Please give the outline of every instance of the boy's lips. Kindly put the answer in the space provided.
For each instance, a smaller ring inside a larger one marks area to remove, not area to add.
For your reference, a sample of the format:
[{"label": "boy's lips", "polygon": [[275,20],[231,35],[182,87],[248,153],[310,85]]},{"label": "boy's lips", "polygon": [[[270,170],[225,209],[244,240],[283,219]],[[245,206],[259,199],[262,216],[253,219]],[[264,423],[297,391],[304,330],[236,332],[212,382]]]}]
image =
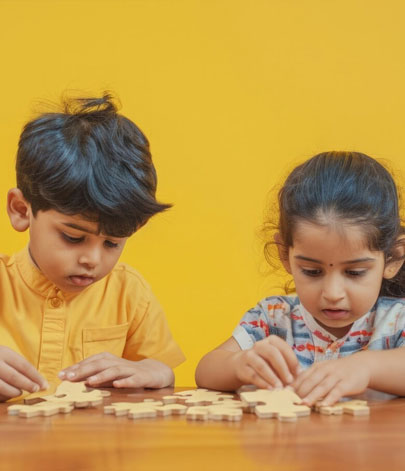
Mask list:
[{"label": "boy's lips", "polygon": [[94,281],[94,277],[89,276],[85,275],[73,275],[69,277],[69,278],[74,285],[83,287],[86,286],[90,285]]},{"label": "boy's lips", "polygon": [[350,312],[349,310],[339,309],[322,309],[323,314],[329,319],[331,320],[335,320],[344,319],[350,316]]}]

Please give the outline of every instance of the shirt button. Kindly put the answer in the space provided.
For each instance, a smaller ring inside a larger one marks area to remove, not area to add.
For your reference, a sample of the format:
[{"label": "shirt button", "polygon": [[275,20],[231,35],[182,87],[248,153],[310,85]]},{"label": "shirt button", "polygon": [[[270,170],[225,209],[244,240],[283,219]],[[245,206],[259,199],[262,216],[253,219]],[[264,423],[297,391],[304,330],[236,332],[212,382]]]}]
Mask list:
[{"label": "shirt button", "polygon": [[49,301],[51,302],[51,306],[55,308],[57,308],[61,306],[62,302],[59,298],[53,298]]}]

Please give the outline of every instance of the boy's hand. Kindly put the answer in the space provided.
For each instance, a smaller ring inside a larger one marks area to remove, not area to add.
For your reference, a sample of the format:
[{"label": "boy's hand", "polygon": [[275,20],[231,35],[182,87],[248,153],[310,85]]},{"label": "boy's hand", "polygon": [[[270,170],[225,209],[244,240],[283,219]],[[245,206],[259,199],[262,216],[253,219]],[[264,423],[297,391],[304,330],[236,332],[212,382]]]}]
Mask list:
[{"label": "boy's hand", "polygon": [[357,354],[352,356],[335,360],[324,361],[313,365],[307,370],[301,373],[292,384],[297,394],[302,398],[304,403],[311,405],[320,400],[322,405],[328,406],[333,404],[343,397],[362,393],[368,387],[370,382],[371,372],[367,362],[363,362],[361,355]]},{"label": "boy's hand", "polygon": [[48,383],[30,363],[23,357],[9,348],[4,346],[0,346],[0,401],[2,402],[14,397],[21,395],[23,391],[34,392],[48,388]]},{"label": "boy's hand", "polygon": [[270,336],[260,341],[256,342],[252,348],[248,350],[243,350],[235,354],[233,359],[236,378],[244,384],[251,384],[264,389],[276,387],[281,387],[292,382],[298,371],[299,364],[295,354],[291,348],[284,340],[279,337],[271,334]]},{"label": "boy's hand", "polygon": [[172,370],[166,365],[156,360],[148,359],[137,361],[132,361],[121,358],[107,352],[97,354],[93,355],[78,363],[61,371],[58,376],[61,380],[78,381],[85,381],[89,386],[96,387],[139,388],[162,388],[172,385],[174,381],[174,376]]}]

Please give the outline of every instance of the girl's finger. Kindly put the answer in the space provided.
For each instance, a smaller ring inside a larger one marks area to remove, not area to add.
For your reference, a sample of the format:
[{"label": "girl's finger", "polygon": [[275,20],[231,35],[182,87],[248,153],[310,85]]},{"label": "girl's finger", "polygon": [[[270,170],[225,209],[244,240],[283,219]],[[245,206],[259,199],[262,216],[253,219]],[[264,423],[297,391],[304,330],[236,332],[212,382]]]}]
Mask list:
[{"label": "girl's finger", "polygon": [[339,381],[337,378],[332,375],[327,377],[320,383],[315,386],[307,395],[303,397],[303,403],[308,404],[306,405],[312,406],[316,402],[320,400],[323,402],[324,398],[334,389]]},{"label": "girl's finger", "polygon": [[257,350],[258,354],[263,358],[268,365],[270,365],[273,375],[276,376],[280,387],[284,384],[290,384],[293,380],[293,376],[286,361],[282,351],[276,346],[272,344],[265,343],[260,346]]},{"label": "girl's finger", "polygon": [[268,385],[265,387],[282,387],[282,384],[277,374],[274,370],[273,362],[268,361],[259,354],[251,352],[253,353],[247,358],[247,364],[255,373],[260,379],[264,381]]}]

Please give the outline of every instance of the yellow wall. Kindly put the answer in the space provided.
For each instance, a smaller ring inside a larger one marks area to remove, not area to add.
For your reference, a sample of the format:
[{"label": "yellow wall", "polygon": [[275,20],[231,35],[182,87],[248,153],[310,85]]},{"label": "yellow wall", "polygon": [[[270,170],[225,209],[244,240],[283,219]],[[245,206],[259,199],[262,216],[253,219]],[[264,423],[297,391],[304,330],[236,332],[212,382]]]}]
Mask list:
[{"label": "yellow wall", "polygon": [[[193,372],[200,355],[229,337],[240,316],[263,296],[271,293],[270,284],[260,273],[261,256],[256,231],[261,222],[267,191],[298,161],[317,152],[334,149],[357,150],[392,161],[399,172],[405,169],[405,141],[403,134],[405,103],[404,23],[405,5],[402,1],[352,0],[120,0],[40,1],[0,0],[0,153],[0,205],[5,208],[7,189],[14,185],[13,166],[19,132],[40,99],[57,100],[63,90],[76,88],[95,93],[106,88],[116,91],[123,104],[122,113],[133,119],[149,137],[160,183],[159,199],[176,204],[170,212],[156,217],[129,242],[122,259],[139,269],[148,279],[165,308],[174,333],[189,360],[176,371],[178,385],[193,385]],[[13,232],[4,210],[0,213],[0,252],[11,253],[26,244],[26,235]]]}]

